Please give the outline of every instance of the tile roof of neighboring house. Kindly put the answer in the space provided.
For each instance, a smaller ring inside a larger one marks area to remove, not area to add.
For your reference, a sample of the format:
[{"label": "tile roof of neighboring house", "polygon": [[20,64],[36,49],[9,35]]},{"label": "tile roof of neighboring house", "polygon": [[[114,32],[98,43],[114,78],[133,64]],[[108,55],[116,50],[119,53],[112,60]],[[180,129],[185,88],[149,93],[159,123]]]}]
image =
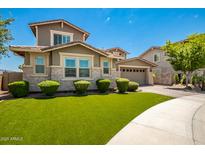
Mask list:
[{"label": "tile roof of neighboring house", "polygon": [[9,46],[9,49],[15,53],[22,56],[24,55],[24,52],[41,52],[39,53],[47,52],[55,50],[64,48],[76,45],[81,45],[94,51],[102,55],[107,56],[109,55],[105,52],[90,45],[86,43],[79,41],[74,41],[69,43],[57,45],[51,46],[46,46],[48,47],[42,46],[33,46],[35,47],[29,46]]},{"label": "tile roof of neighboring house", "polygon": [[48,24],[57,23],[62,22],[68,25],[81,32],[85,34],[86,34],[86,39],[90,34],[90,33],[75,25],[63,19],[57,19],[55,20],[50,20],[38,22],[29,23],[30,28],[31,28],[33,33],[35,34],[33,35],[36,35],[35,32],[36,34],[35,30],[35,26],[43,25]]},{"label": "tile roof of neighboring house", "polygon": [[119,50],[127,54],[128,54],[130,53],[121,48],[117,47],[113,48],[110,48],[105,50],[105,52],[107,52],[115,50],[115,51]]},{"label": "tile roof of neighboring house", "polygon": [[141,58],[146,54],[151,51],[155,49],[160,49],[162,47],[158,46],[153,46],[151,47],[137,57]]},{"label": "tile roof of neighboring house", "polygon": [[158,65],[147,60],[139,58],[140,57],[135,57],[131,58],[119,61],[120,62],[115,62],[118,64],[129,61],[135,60],[139,60],[148,64],[154,67],[158,66]]}]

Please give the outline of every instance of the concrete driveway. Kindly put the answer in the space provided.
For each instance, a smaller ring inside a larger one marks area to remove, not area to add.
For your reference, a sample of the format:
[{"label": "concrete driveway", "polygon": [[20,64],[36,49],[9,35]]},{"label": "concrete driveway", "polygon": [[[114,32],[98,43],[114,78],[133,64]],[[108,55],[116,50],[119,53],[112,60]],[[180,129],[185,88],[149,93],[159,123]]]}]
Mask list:
[{"label": "concrete driveway", "polygon": [[162,85],[156,85],[152,86],[143,86],[138,89],[144,92],[151,92],[160,94],[174,97],[181,97],[185,96],[196,95],[200,93],[198,92],[189,90],[177,89],[170,86]]},{"label": "concrete driveway", "polygon": [[109,141],[108,144],[151,144],[205,144],[205,94],[200,94],[198,95],[186,96],[170,100],[166,102],[157,105],[149,109],[134,119]]}]

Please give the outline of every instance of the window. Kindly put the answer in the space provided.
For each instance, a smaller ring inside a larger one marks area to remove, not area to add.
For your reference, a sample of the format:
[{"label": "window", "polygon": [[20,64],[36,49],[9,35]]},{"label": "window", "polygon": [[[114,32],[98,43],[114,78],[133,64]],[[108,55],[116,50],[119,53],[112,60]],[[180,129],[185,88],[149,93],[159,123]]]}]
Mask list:
[{"label": "window", "polygon": [[119,52],[113,52],[113,55],[118,56],[119,56]]},{"label": "window", "polygon": [[66,35],[56,34],[54,34],[54,45],[63,44],[71,42],[70,41],[70,36]]},{"label": "window", "polygon": [[72,58],[65,58],[65,77],[86,78],[90,77],[90,60],[88,59]]},{"label": "window", "polygon": [[89,64],[89,60],[84,60],[80,59],[79,62],[79,77],[90,77],[90,71]]},{"label": "window", "polygon": [[158,53],[159,54],[154,54],[154,62],[159,62],[160,60],[160,54]]},{"label": "window", "polygon": [[45,61],[43,56],[37,56],[35,59],[35,73],[44,73],[45,71]]},{"label": "window", "polygon": [[104,61],[103,64],[103,74],[109,74],[109,62],[108,61]]},{"label": "window", "polygon": [[76,70],[76,59],[65,59],[65,77],[76,77],[76,73],[77,75]]}]

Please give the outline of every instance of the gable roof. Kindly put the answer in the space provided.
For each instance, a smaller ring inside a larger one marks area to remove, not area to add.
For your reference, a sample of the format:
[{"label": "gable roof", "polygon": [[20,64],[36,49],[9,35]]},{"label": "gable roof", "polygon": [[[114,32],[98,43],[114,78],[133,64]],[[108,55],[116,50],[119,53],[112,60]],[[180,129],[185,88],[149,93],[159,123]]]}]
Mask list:
[{"label": "gable roof", "polygon": [[69,43],[57,45],[45,47],[46,46],[33,46],[35,47],[29,46],[9,46],[9,49],[15,53],[19,55],[23,56],[25,52],[34,52],[43,53],[56,50],[77,45],[80,45],[85,47],[91,50],[104,56],[108,56],[109,55],[105,52],[90,45],[86,43],[79,41],[74,41]]},{"label": "gable roof", "polygon": [[105,52],[113,51],[117,51],[120,50],[120,51],[125,53],[128,54],[130,53],[128,52],[123,49],[118,47],[113,47],[115,48],[110,48],[105,50]]},{"label": "gable roof", "polygon": [[81,41],[74,41],[69,43],[64,44],[56,45],[48,47],[42,48],[42,51],[45,52],[51,51],[64,48],[73,46],[78,45],[80,45],[90,49],[102,55],[107,56],[109,55],[105,52],[86,43]]},{"label": "gable roof", "polygon": [[160,50],[161,47],[159,46],[153,46],[151,47],[137,57],[141,58],[146,54],[153,50],[158,49]]},{"label": "gable roof", "polygon": [[44,25],[48,24],[61,23],[62,23],[62,22],[67,25],[85,34],[86,35],[86,39],[90,34],[90,33],[75,25],[63,19],[58,19],[54,20],[50,20],[38,22],[29,23],[29,26],[36,37],[35,25],[36,26]]},{"label": "gable roof", "polygon": [[119,61],[120,62],[115,62],[118,64],[130,61],[137,60],[141,61],[150,65],[153,67],[159,66],[158,65],[147,60],[137,57],[132,57],[134,58],[131,58]]}]

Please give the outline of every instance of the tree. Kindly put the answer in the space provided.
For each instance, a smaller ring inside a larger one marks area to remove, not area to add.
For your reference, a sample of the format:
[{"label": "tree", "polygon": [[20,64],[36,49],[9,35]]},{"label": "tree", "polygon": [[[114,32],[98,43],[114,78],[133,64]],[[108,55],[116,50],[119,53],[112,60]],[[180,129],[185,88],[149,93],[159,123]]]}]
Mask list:
[{"label": "tree", "polygon": [[22,64],[18,66],[18,69],[22,71],[23,69],[23,64]]},{"label": "tree", "polygon": [[13,41],[13,38],[11,34],[11,33],[7,27],[7,26],[11,24],[14,20],[13,18],[5,19],[2,18],[2,16],[0,16],[0,58],[1,60],[2,56],[8,56],[8,50],[9,52],[8,44],[12,39]]},{"label": "tree", "polygon": [[168,60],[173,67],[175,71],[183,71],[186,76],[186,87],[188,87],[188,82],[190,79],[192,73],[196,70],[205,66],[205,34],[195,34],[187,37],[184,41],[173,43],[171,41],[167,41],[165,45],[161,48],[166,52],[167,52],[168,58],[169,56]]}]

